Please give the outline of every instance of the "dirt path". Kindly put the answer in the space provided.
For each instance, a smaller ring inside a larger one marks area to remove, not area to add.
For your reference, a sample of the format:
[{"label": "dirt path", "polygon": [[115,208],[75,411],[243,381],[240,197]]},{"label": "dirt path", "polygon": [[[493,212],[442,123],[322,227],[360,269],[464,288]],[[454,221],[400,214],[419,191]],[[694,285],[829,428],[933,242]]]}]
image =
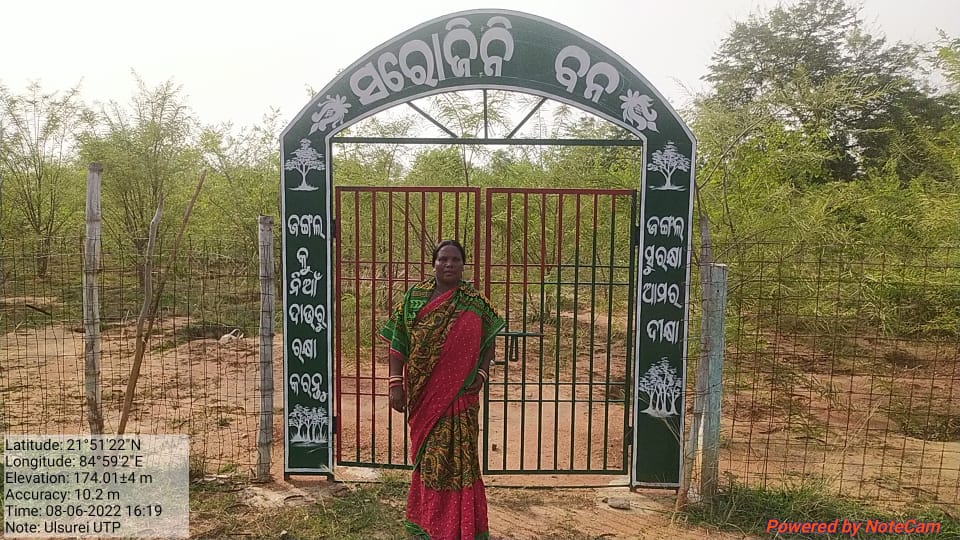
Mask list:
[{"label": "dirt path", "polygon": [[[706,538],[726,540],[758,538],[750,535],[725,533],[702,527],[687,526],[673,511],[674,492],[657,490],[633,492],[624,487],[592,488],[515,488],[490,486],[487,490],[491,540],[575,540],[579,539],[630,540],[662,539],[695,540]],[[338,489],[335,484],[320,479],[293,477],[290,481],[271,485],[268,489],[294,494],[303,493],[314,499],[336,496]]]}]

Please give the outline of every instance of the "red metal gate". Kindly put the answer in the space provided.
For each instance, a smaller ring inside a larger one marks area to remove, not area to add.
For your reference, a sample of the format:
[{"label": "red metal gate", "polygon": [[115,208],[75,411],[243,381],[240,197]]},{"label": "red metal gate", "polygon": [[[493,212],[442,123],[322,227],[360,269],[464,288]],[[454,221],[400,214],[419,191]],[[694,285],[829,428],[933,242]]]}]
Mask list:
[{"label": "red metal gate", "polygon": [[487,189],[486,196],[485,265],[483,279],[486,295],[503,313],[507,324],[485,394],[483,411],[484,473],[520,473],[627,474],[628,461],[630,401],[635,285],[635,191],[626,190],[538,189]]},{"label": "red metal gate", "polygon": [[388,378],[387,349],[375,335],[406,289],[432,274],[431,252],[440,239],[459,238],[468,252],[464,279],[475,280],[480,276],[479,234],[480,190],[475,188],[336,187],[335,338],[334,342],[336,411],[336,461],[337,465],[390,467],[408,465],[406,418],[392,412],[388,405]]},{"label": "red metal gate", "polygon": [[630,393],[635,277],[635,192],[623,190],[487,189],[482,214],[479,188],[392,188],[342,187],[336,189],[336,296],[335,323],[336,463],[343,466],[398,467],[409,466],[405,417],[390,411],[387,401],[388,371],[386,348],[375,335],[407,288],[432,273],[431,252],[439,239],[458,238],[468,251],[465,279],[478,283],[509,323],[497,343],[497,360],[483,398],[483,465],[485,473],[626,473]]}]

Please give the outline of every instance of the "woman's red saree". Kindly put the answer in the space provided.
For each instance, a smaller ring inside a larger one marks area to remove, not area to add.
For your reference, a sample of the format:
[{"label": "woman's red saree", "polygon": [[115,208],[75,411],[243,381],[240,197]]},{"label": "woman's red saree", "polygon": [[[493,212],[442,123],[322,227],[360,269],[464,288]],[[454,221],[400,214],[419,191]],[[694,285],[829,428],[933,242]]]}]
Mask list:
[{"label": "woman's red saree", "polygon": [[399,355],[404,361],[408,419],[414,468],[407,502],[406,523],[409,532],[420,537],[443,540],[488,538],[487,509],[484,486],[480,472],[478,445],[479,394],[465,392],[473,383],[484,351],[491,346],[504,323],[481,294],[465,282],[430,302],[436,280],[430,279],[410,288],[380,335],[391,343],[390,355]]}]

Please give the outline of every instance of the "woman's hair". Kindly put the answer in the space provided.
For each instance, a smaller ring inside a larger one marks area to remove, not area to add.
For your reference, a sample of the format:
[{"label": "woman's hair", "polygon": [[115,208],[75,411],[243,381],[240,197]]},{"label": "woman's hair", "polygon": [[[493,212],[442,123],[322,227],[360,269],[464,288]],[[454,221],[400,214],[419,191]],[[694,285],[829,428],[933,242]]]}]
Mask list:
[{"label": "woman's hair", "polygon": [[442,241],[437,245],[433,251],[432,259],[432,263],[436,263],[437,257],[439,252],[441,248],[448,246],[452,246],[456,247],[459,251],[463,262],[466,263],[465,251],[462,245],[456,240],[452,239],[448,239]]}]

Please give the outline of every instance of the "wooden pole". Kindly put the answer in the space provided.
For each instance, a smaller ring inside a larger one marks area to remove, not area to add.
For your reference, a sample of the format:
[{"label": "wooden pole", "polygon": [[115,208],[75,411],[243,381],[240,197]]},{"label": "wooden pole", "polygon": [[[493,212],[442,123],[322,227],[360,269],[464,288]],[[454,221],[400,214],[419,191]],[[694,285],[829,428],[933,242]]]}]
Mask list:
[{"label": "wooden pole", "polygon": [[270,476],[271,450],[273,423],[273,350],[275,295],[275,281],[273,255],[273,218],[269,216],[259,216],[259,270],[261,302],[259,337],[260,341],[260,412],[257,447],[258,451],[255,481],[267,482]]},{"label": "wooden pole", "polygon": [[725,341],[725,325],[724,320],[727,295],[727,265],[711,264],[709,290],[705,291],[704,314],[704,334],[708,336],[709,346],[706,352],[708,363],[706,393],[703,410],[703,455],[701,465],[700,489],[703,499],[709,501],[716,495],[718,479],[718,459],[722,394],[722,376]]},{"label": "wooden pole", "polygon": [[[707,323],[705,314],[702,314],[701,333],[701,350],[698,362],[694,395],[693,411],[685,444],[683,466],[676,504],[676,510],[683,510],[688,502],[693,469],[698,453],[698,444],[700,435],[701,421],[703,414],[703,403],[705,399],[708,369],[708,363],[706,359],[706,351],[709,346],[708,340],[705,335]],[[701,266],[701,275],[710,273],[710,266]],[[702,304],[705,312],[708,300],[705,293]],[[709,280],[702,277],[701,281]]]},{"label": "wooden pole", "polygon": [[[690,486],[692,481],[693,466],[697,456],[698,444],[701,432],[701,423],[703,412],[703,402],[705,397],[708,371],[708,363],[706,352],[711,347],[706,331],[707,321],[702,313],[701,317],[702,323],[700,340],[701,348],[699,357],[694,394],[693,412],[683,452],[682,471],[675,506],[676,510],[682,510],[687,506]],[[701,242],[699,262],[703,310],[706,311],[707,296],[710,282],[710,274],[713,260],[712,249],[712,243],[708,219],[701,199],[699,186],[695,185],[698,214],[698,225],[701,235]]]},{"label": "wooden pole", "polygon": [[121,413],[118,430],[118,435],[124,435],[141,366],[152,324],[152,316],[151,311],[153,291],[153,255],[158,227],[162,216],[164,200],[161,195],[154,216],[149,224],[148,237],[143,268],[143,290],[144,296],[137,322],[135,354],[124,397],[124,403]]},{"label": "wooden pole", "polygon": [[99,299],[98,292],[101,240],[101,209],[100,202],[102,166],[98,163],[90,163],[88,167],[86,209],[86,231],[84,255],[83,288],[84,362],[84,379],[86,412],[89,428],[92,435],[101,435],[103,431],[103,423],[100,386],[100,361],[101,353]]},{"label": "wooden pole", "polygon": [[151,300],[149,268],[152,268],[152,240],[156,234],[156,227],[153,222],[159,223],[163,202],[162,198],[150,227],[150,239],[148,239],[147,258],[148,268],[145,272],[144,302],[138,322],[137,331],[137,347],[124,397],[124,403],[118,429],[118,435],[124,434],[132,406],[133,399],[147,342],[152,331],[156,314],[162,294],[166,279],[173,270],[177,259],[178,250],[194,206],[204,183],[207,171],[202,170],[194,193],[185,210],[178,233],[175,239],[170,260],[166,268],[159,276],[157,289]]}]

